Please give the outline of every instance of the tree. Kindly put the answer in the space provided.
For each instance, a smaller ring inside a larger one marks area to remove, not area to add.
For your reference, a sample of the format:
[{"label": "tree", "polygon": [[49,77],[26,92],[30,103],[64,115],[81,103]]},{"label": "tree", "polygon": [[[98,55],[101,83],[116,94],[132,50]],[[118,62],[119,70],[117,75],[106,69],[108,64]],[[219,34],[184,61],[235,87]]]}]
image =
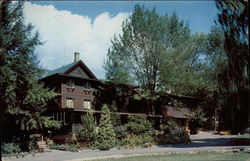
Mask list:
[{"label": "tree", "polygon": [[105,103],[102,108],[102,111],[99,125],[97,126],[99,127],[98,132],[96,139],[96,140],[95,144],[98,149],[103,150],[107,150],[111,148],[115,145],[115,132],[113,126],[111,122],[110,113],[110,111],[107,105]]},{"label": "tree", "polygon": [[223,69],[218,76],[218,81],[220,89],[220,93],[224,98],[222,101],[222,108],[220,120],[223,129],[231,130],[234,133],[243,132],[246,127],[249,126],[249,119],[250,115],[249,104],[248,99],[249,101],[249,44],[248,25],[249,21],[248,16],[248,1],[241,0],[237,1],[229,0],[231,1],[216,1],[216,4],[219,11],[218,16],[218,21],[224,33],[225,40],[224,44],[224,48],[226,55],[227,59]]},{"label": "tree", "polygon": [[[12,127],[12,130],[17,130],[16,125],[13,123],[19,118],[25,121],[28,126],[35,128],[37,128],[49,125],[59,125],[50,123],[55,123],[47,118],[42,117],[42,113],[46,110],[46,103],[55,96],[54,92],[47,89],[40,83],[38,81],[41,71],[38,65],[34,51],[35,47],[42,44],[39,40],[39,36],[38,32],[33,33],[33,27],[31,24],[27,25],[24,24],[23,11],[23,2],[19,1],[15,3],[5,0],[1,2],[0,11],[0,64],[1,62],[0,70],[0,90],[1,118],[5,125],[9,124],[8,129],[7,127],[1,128],[6,130],[3,136],[11,136],[11,132],[10,128]],[[27,115],[20,113],[28,113]]]},{"label": "tree", "polygon": [[178,18],[178,17],[174,12],[172,16],[158,14],[155,9],[151,10],[143,8],[145,6],[136,5],[133,14],[122,24],[123,34],[115,37],[112,41],[112,45],[108,52],[108,58],[104,65],[106,72],[106,79],[112,81],[123,83],[131,83],[135,85],[139,85],[143,90],[152,93],[160,91],[170,91],[175,94],[200,95],[201,92],[205,90],[209,90],[210,85],[203,77],[204,73],[203,66],[204,66],[201,58],[204,54],[207,40],[207,36],[203,33],[191,34],[188,25]]},{"label": "tree", "polygon": [[[175,13],[171,16],[165,15],[161,16],[157,14],[155,9],[151,10],[145,9],[144,6],[136,5],[133,14],[124,22],[122,27],[123,31],[123,35],[119,35],[119,37],[114,37],[112,42],[112,46],[108,53],[108,58],[104,65],[106,72],[106,77],[108,80],[120,82],[128,82],[127,79],[134,83],[139,85],[142,89],[147,90],[154,92],[160,88],[159,79],[160,67],[163,62],[163,56],[172,50],[182,42],[184,42],[188,39],[189,35],[189,30],[187,26],[181,21],[178,18]],[[122,78],[124,80],[118,80]],[[118,76],[122,75],[122,77]]]},{"label": "tree", "polygon": [[86,115],[82,115],[81,118],[82,124],[80,130],[79,129],[78,136],[79,140],[84,141],[85,141],[90,144],[94,143],[96,136],[97,133],[96,130],[97,125],[92,112],[88,112]]},{"label": "tree", "polygon": [[135,95],[136,99],[146,99],[149,111],[154,106],[154,102],[157,98],[156,92],[160,92],[164,93],[169,92],[173,94],[194,96],[203,100],[201,104],[209,116],[210,118],[214,113],[214,105],[213,101],[216,95],[217,85],[214,80],[216,71],[214,66],[208,60],[209,55],[207,46],[210,40],[211,36],[204,33],[198,33],[192,34],[187,24],[180,20],[174,12],[171,16],[158,14],[155,9],[151,10],[143,8],[145,6],[136,5],[133,14],[122,24],[123,34],[115,37],[112,41],[112,45],[108,52],[108,58],[104,65],[106,72],[106,78],[111,81],[115,81],[121,83],[128,82],[141,87],[142,91]]}]

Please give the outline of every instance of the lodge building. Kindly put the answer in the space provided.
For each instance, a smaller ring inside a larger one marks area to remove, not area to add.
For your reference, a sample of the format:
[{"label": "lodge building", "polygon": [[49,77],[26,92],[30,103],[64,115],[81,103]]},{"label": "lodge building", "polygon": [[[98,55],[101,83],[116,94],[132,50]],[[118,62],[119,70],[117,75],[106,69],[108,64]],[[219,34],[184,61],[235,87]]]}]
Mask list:
[{"label": "lodge building", "polygon": [[131,97],[136,93],[136,87],[132,87],[127,85],[108,82],[104,83],[97,79],[97,78],[85,64],[80,59],[80,53],[76,52],[74,54],[74,62],[54,70],[45,72],[41,79],[45,86],[53,90],[57,95],[49,104],[47,115],[51,116],[55,120],[62,121],[62,129],[56,134],[69,134],[73,132],[78,128],[80,123],[81,123],[80,116],[84,114],[90,110],[94,112],[95,117],[99,117],[101,112],[101,108],[104,103],[111,105],[114,101],[117,106],[117,110],[110,111],[121,116],[121,120],[125,122],[128,115],[146,114],[150,120],[154,120],[158,124],[163,117],[171,117],[176,118],[179,122],[180,126],[187,128],[187,122],[189,118],[185,115],[190,111],[186,108],[177,108],[172,106],[169,99],[184,99],[192,102],[196,99],[189,97],[181,97],[169,94],[166,94],[167,97],[164,96],[164,101],[155,101],[152,107],[146,106],[145,100],[135,100]]}]

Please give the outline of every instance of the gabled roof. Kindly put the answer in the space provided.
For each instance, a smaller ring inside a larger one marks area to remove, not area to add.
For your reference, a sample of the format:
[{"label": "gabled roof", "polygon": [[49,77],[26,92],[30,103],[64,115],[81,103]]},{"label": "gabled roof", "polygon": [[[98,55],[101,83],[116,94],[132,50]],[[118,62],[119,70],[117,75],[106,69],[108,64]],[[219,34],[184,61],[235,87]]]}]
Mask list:
[{"label": "gabled roof", "polygon": [[79,61],[71,63],[67,65],[61,67],[54,70],[49,71],[47,70],[45,74],[42,77],[42,79],[48,77],[52,75],[59,74],[67,74],[73,69],[77,66],[80,65],[82,65],[85,70],[86,70],[87,74],[89,74],[92,78],[93,79],[97,79],[96,77],[84,63],[80,60]]}]

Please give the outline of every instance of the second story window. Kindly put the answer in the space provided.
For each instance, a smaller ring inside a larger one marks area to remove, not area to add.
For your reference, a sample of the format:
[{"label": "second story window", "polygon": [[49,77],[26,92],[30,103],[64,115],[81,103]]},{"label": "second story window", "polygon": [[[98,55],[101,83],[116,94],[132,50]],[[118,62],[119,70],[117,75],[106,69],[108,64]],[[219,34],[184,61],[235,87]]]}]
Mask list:
[{"label": "second story window", "polygon": [[74,80],[70,80],[67,82],[67,86],[70,87],[74,88],[75,84],[74,86]]},{"label": "second story window", "polygon": [[74,108],[74,99],[72,98],[66,98],[66,107],[69,108]]},{"label": "second story window", "polygon": [[83,103],[83,108],[86,109],[90,110],[91,108],[91,101],[89,100],[84,100]]},{"label": "second story window", "polygon": [[84,88],[89,89],[91,88],[91,86],[89,82],[87,80],[84,84]]}]

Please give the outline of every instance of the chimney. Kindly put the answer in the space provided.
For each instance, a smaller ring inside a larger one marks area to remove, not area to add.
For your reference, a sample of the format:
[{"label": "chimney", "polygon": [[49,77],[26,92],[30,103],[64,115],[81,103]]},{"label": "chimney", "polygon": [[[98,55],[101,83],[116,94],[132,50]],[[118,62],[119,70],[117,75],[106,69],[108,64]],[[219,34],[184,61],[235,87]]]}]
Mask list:
[{"label": "chimney", "polygon": [[76,62],[80,60],[80,53],[79,52],[75,52],[74,55],[74,62]]}]

